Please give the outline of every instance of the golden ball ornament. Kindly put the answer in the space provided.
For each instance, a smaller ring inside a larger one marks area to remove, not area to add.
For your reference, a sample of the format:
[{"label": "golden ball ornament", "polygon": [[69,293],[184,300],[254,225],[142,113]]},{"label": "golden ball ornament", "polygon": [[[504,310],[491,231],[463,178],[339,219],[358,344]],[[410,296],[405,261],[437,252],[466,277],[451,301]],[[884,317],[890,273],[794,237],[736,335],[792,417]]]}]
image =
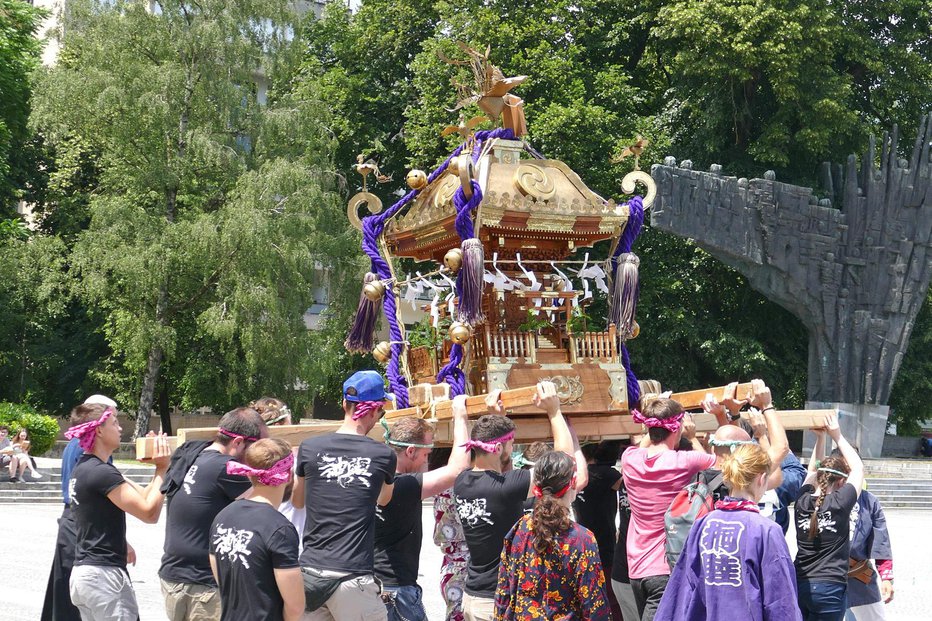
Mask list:
[{"label": "golden ball ornament", "polygon": [[427,175],[423,170],[413,169],[407,173],[406,178],[407,185],[414,190],[419,190],[427,186]]},{"label": "golden ball ornament", "polygon": [[372,353],[373,357],[379,362],[383,364],[388,362],[391,357],[391,347],[388,341],[382,341],[376,345]]},{"label": "golden ball ornament", "polygon": [[366,298],[374,302],[381,300],[385,293],[386,289],[384,283],[380,280],[374,280],[364,285],[363,292]]},{"label": "golden ball ornament", "polygon": [[472,335],[472,332],[470,328],[467,324],[460,322],[455,322],[450,326],[448,334],[451,340],[456,344],[463,345],[469,341]]},{"label": "golden ball ornament", "polygon": [[635,321],[633,324],[630,338],[633,339],[637,338],[640,332],[640,328],[639,323]]},{"label": "golden ball ornament", "polygon": [[459,248],[452,248],[444,254],[443,263],[451,272],[457,273],[463,264],[463,251]]}]

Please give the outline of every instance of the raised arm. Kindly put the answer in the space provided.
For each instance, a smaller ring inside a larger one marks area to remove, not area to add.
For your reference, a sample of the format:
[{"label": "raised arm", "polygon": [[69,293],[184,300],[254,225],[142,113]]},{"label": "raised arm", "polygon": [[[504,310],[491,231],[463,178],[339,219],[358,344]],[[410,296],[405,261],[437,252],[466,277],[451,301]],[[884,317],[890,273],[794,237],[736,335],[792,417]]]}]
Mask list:
[{"label": "raised arm", "polygon": [[828,435],[832,438],[849,466],[849,472],[847,480],[855,489],[858,496],[862,490],[864,478],[863,467],[863,462],[858,454],[841,433],[837,418],[834,414],[826,418],[826,427]]},{"label": "raised arm", "polygon": [[164,498],[160,490],[170,461],[170,452],[166,435],[162,434],[156,438],[156,452],[151,461],[155,464],[156,469],[153,478],[144,489],[124,482],[111,490],[106,496],[120,509],[146,523],[152,524],[157,523],[162,509]]},{"label": "raised arm", "polygon": [[544,381],[537,384],[537,393],[534,397],[534,405],[545,410],[549,419],[554,442],[553,447],[555,451],[561,451],[571,456],[574,454],[574,444],[573,437],[561,412],[559,399],[553,382]]},{"label": "raised arm", "polygon": [[582,451],[577,435],[570,419],[567,419],[567,423],[572,439],[574,447],[573,455],[576,466],[576,490],[579,491],[584,489],[588,484],[588,466],[586,458]]},{"label": "raised arm", "polygon": [[683,437],[687,439],[690,443],[692,450],[704,453],[708,453],[705,446],[702,443],[697,437],[696,432],[696,426],[692,415],[685,413],[682,422],[683,433]]},{"label": "raised arm", "polygon": [[702,403],[703,410],[707,413],[713,414],[716,418],[718,426],[729,424],[736,425],[739,418],[741,409],[749,402],[745,399],[738,399],[737,394],[738,382],[732,382],[727,385],[723,393],[723,399],[721,403],[717,402],[711,393],[707,393],[705,400]]},{"label": "raised arm", "polygon": [[766,422],[767,434],[769,445],[766,449],[771,460],[771,474],[779,470],[781,464],[789,452],[789,447],[785,429],[773,405],[771,391],[762,380],[756,379],[752,381],[752,395],[751,404],[759,409],[763,415]]},{"label": "raised arm", "polygon": [[[816,436],[816,441],[807,468],[807,475],[803,485],[815,485],[817,478],[819,464],[825,455],[825,427],[821,428],[815,428],[811,430]],[[826,427],[828,424],[828,419],[832,417],[826,417]]]},{"label": "raised arm", "polygon": [[433,496],[451,487],[458,474],[468,468],[470,464],[470,451],[463,446],[469,439],[468,416],[466,408],[466,395],[461,395],[454,398],[452,406],[453,416],[453,447],[447,464],[441,468],[423,473],[422,500]]}]

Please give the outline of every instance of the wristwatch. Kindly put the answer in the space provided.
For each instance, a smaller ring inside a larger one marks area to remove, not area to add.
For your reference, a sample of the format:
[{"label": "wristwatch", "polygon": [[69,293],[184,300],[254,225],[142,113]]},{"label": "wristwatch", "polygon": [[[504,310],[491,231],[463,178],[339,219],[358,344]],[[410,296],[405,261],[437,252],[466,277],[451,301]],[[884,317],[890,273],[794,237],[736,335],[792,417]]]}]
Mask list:
[{"label": "wristwatch", "polygon": [[739,412],[732,414],[734,413],[729,412],[728,414],[731,421],[736,421],[740,419],[741,415],[740,411],[737,411]]}]

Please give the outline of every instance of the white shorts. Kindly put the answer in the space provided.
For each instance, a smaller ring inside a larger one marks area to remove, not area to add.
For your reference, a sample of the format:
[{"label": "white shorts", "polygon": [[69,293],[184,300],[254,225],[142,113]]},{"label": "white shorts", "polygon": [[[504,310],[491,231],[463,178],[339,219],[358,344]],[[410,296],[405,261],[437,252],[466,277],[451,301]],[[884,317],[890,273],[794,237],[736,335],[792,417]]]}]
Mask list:
[{"label": "white shorts", "polygon": [[71,601],[80,612],[82,621],[136,621],[138,617],[138,605],[129,575],[124,568],[83,565],[76,565],[72,571],[69,586]]}]

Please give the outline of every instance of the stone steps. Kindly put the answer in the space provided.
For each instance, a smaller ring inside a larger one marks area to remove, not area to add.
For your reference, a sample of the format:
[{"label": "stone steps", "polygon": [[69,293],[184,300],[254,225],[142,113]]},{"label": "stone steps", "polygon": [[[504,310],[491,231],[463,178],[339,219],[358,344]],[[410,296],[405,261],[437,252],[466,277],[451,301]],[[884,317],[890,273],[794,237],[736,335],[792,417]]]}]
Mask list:
[{"label": "stone steps", "polygon": [[[15,503],[61,503],[61,468],[57,466],[49,468],[37,468],[38,472],[43,475],[42,479],[32,479],[27,471],[25,482],[10,483],[5,472],[0,477],[0,504]],[[152,467],[142,466],[131,466],[123,467],[117,466],[127,479],[144,486],[150,482],[154,471]]]},{"label": "stone steps", "polygon": [[886,478],[876,478],[872,477],[867,479],[868,490],[876,496],[884,508],[932,509],[932,480],[909,478],[898,479]]}]

